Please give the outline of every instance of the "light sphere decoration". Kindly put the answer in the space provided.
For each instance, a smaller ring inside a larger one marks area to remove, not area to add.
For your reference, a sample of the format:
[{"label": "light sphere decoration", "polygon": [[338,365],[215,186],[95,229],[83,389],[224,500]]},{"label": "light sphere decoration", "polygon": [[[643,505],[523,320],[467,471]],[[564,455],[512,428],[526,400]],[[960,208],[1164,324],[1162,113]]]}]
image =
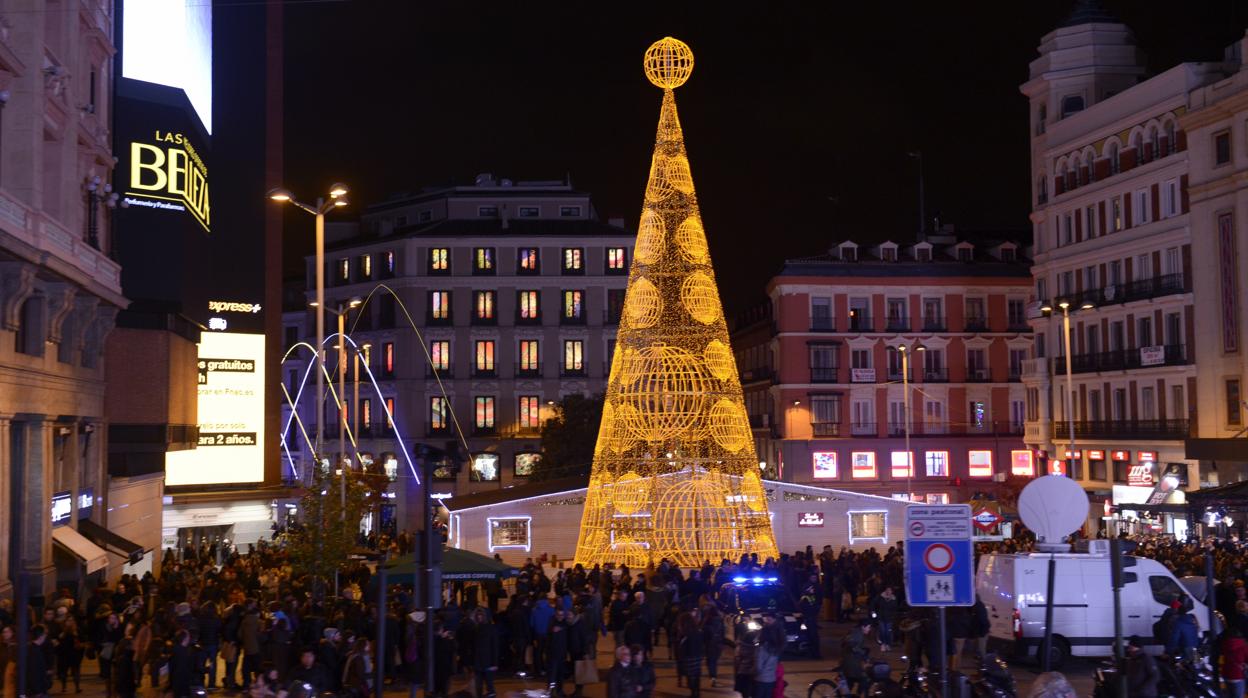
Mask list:
[{"label": "light sphere decoration", "polygon": [[704,360],[711,375],[720,380],[729,380],[735,378],[735,361],[731,352],[727,345],[717,339],[713,339],[708,344],[703,353]]},{"label": "light sphere decoration", "polygon": [[675,240],[680,251],[687,261],[694,264],[706,264],[709,260],[709,252],[702,223],[697,216],[690,216],[678,226],[675,236]]},{"label": "light sphere decoration", "polygon": [[661,217],[651,210],[647,210],[643,214],[639,225],[637,241],[634,248],[634,258],[638,261],[647,265],[655,263],[660,257],[664,251],[666,229]]},{"label": "light sphere decoration", "polygon": [[766,510],[766,496],[759,475],[752,470],[748,470],[742,477],[741,482],[741,495],[745,498],[747,506],[753,511],[758,512],[762,512]]},{"label": "light sphere decoration", "polygon": [[616,512],[627,515],[636,513],[644,508],[648,502],[651,483],[649,479],[643,478],[635,472],[630,471],[617,479],[612,487],[612,505]]},{"label": "light sphere decoration", "polygon": [[691,75],[694,63],[693,52],[686,43],[671,37],[666,37],[655,42],[646,50],[643,63],[646,76],[653,85],[665,89],[673,89],[684,84]]},{"label": "light sphere decoration", "polygon": [[690,433],[700,423],[709,383],[697,357],[683,349],[668,345],[656,345],[641,349],[630,363],[629,372],[620,377],[619,396],[621,405],[617,416],[625,419],[634,437],[651,443],[664,441],[679,436],[696,437]]},{"label": "light sphere decoration", "polygon": [[600,433],[605,435],[605,446],[615,453],[622,453],[632,446],[636,439],[631,432],[631,425],[637,420],[635,408],[627,404],[623,404],[614,410],[613,422],[600,429]]},{"label": "light sphere decoration", "polygon": [[693,191],[693,181],[687,158],[683,156],[674,156],[666,159],[665,166],[665,179],[672,187],[681,192],[687,194]]},{"label": "light sphere decoration", "polygon": [[731,453],[735,453],[741,450],[751,439],[751,433],[748,429],[743,427],[741,417],[745,415],[743,407],[727,398],[720,398],[711,410],[708,422],[708,429],[711,436],[723,449]]},{"label": "light sphere decoration", "polygon": [[675,192],[676,188],[668,176],[667,158],[663,155],[656,153],[652,158],[652,163],[645,195],[647,200],[654,203],[663,202]]},{"label": "light sphere decoration", "polygon": [[723,484],[717,477],[695,476],[666,487],[660,495],[652,513],[655,529],[657,546],[665,550],[676,551],[674,561],[682,567],[699,567],[707,557],[713,560],[733,557],[732,552],[736,548],[735,539],[739,532],[734,525],[737,517],[736,507],[728,503],[723,496]]},{"label": "light sphere decoration", "polygon": [[612,554],[611,558],[620,564],[625,565],[632,569],[641,569],[645,567],[650,556],[648,544],[630,537],[618,537],[607,547]]},{"label": "light sphere decoration", "polygon": [[717,321],[720,317],[720,311],[718,293],[713,279],[707,273],[700,271],[695,271],[688,276],[681,285],[680,293],[682,302],[689,313],[696,321],[708,325]]},{"label": "light sphere decoration", "polygon": [[661,316],[663,304],[658,290],[653,283],[644,278],[639,278],[629,290],[624,309],[625,313],[634,326],[641,328],[649,328],[656,324]]}]

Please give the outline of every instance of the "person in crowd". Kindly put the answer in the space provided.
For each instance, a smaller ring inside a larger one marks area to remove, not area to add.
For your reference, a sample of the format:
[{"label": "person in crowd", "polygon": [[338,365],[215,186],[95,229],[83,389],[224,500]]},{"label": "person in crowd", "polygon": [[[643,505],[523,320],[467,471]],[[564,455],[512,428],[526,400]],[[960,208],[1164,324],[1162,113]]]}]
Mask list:
[{"label": "person in crowd", "polygon": [[773,698],[778,681],[780,669],[780,660],[786,644],[783,625],[779,623],[774,623],[763,626],[759,633],[759,642],[755,652],[755,662],[753,686],[754,690],[753,698]]},{"label": "person in crowd", "polygon": [[192,679],[195,664],[194,659],[194,651],[191,645],[191,638],[190,631],[184,627],[175,632],[172,653],[169,662],[169,686],[174,698],[187,698],[191,695]]},{"label": "person in crowd", "polygon": [[299,662],[290,673],[290,679],[311,686],[313,695],[330,691],[331,683],[326,668],[316,660],[316,649],[310,646],[301,649]]},{"label": "person in crowd", "polygon": [[702,665],[705,659],[705,654],[702,629],[698,623],[696,612],[685,612],[679,617],[677,630],[678,644],[677,659],[679,666],[679,672],[684,678],[690,693],[691,698],[699,698],[700,694]]},{"label": "person in crowd", "polygon": [[754,694],[754,683],[756,672],[756,649],[758,642],[758,631],[750,631],[741,635],[735,646],[733,662],[734,676],[733,690],[740,694],[744,698],[752,698]]},{"label": "person in crowd", "polygon": [[867,644],[872,627],[872,623],[869,617],[864,616],[854,626],[841,642],[841,661],[840,670],[850,687],[856,694],[865,696],[869,683],[866,670],[869,651]]},{"label": "person in crowd", "polygon": [[878,628],[878,644],[881,652],[889,652],[894,641],[893,632],[895,621],[899,608],[899,602],[891,586],[886,586],[879,595],[872,598],[869,604],[869,611]]},{"label": "person in crowd", "polygon": [[1160,673],[1156,660],[1144,650],[1144,640],[1137,636],[1132,636],[1129,640],[1126,650],[1126,668],[1125,672],[1127,687],[1127,695],[1133,698],[1157,698]]},{"label": "person in crowd", "polygon": [[798,609],[801,613],[804,620],[805,634],[805,640],[809,648],[810,656],[819,660],[822,656],[819,631],[818,616],[820,605],[819,597],[816,590],[818,586],[813,584],[807,586],[799,600]]},{"label": "person in crowd", "polygon": [[1226,631],[1221,647],[1222,669],[1222,677],[1227,686],[1227,695],[1231,698],[1244,698],[1245,692],[1245,663],[1248,663],[1248,643],[1239,629],[1232,627]]},{"label": "person in crowd", "polygon": [[68,680],[72,677],[76,693],[82,693],[80,671],[83,659],[85,643],[75,619],[68,615],[60,625],[60,631],[56,639],[56,669],[63,693],[67,691]]},{"label": "person in crowd", "polygon": [[475,694],[477,698],[486,698],[495,696],[494,677],[499,665],[500,646],[498,630],[494,623],[488,621],[485,609],[478,607],[473,612],[472,616],[474,627],[472,636],[473,640],[472,665]]},{"label": "person in crowd", "polygon": [[706,659],[707,674],[711,683],[711,687],[718,687],[719,663],[723,650],[725,638],[724,618],[722,614],[714,603],[706,603],[701,613],[701,624],[703,647]]},{"label": "person in crowd", "polygon": [[239,625],[238,632],[240,653],[242,654],[242,690],[247,691],[252,679],[259,673],[260,669],[262,645],[260,612],[256,601],[248,598]]},{"label": "person in crowd", "polygon": [[614,642],[617,647],[624,644],[624,636],[625,626],[628,620],[629,599],[627,590],[619,588],[608,609],[608,630],[613,634]]},{"label": "person in crowd", "polygon": [[563,695],[563,683],[566,677],[566,666],[568,654],[568,625],[562,608],[555,608],[548,629],[545,658],[546,662],[545,670],[552,698]]},{"label": "person in crowd", "polygon": [[534,640],[533,653],[533,660],[536,671],[539,675],[545,672],[549,665],[548,649],[550,624],[555,615],[554,597],[539,597],[533,606],[530,617],[530,626]]},{"label": "person in crowd", "polygon": [[353,698],[371,698],[373,687],[373,661],[370,640],[365,637],[359,637],[354,640],[350,653],[346,656],[342,684],[342,692]]},{"label": "person in crowd", "polygon": [[632,658],[631,666],[635,669],[636,693],[636,698],[652,698],[657,682],[657,675],[654,665],[645,649],[639,643],[629,647]]},{"label": "person in crowd", "polygon": [[628,646],[621,645],[616,647],[615,654],[615,661],[609,672],[607,682],[607,698],[636,698],[638,692],[637,688],[636,673],[632,667],[632,655]]},{"label": "person in crowd", "polygon": [[26,664],[24,673],[25,687],[25,697],[30,698],[36,698],[46,695],[52,688],[52,669],[48,665],[44,648],[48,642],[47,631],[44,625],[35,625],[29,629],[30,640],[26,655]]},{"label": "person in crowd", "polygon": [[453,671],[454,653],[454,634],[438,622],[435,622],[434,653],[434,695],[440,698],[445,698],[448,694],[448,688]]},{"label": "person in crowd", "polygon": [[198,642],[202,649],[202,657],[207,670],[204,685],[207,689],[211,690],[216,688],[218,668],[218,655],[220,648],[222,623],[215,600],[204,603],[201,607],[197,618],[198,636]]},{"label": "person in crowd", "polygon": [[114,690],[118,698],[134,698],[139,684],[139,667],[136,661],[134,645],[133,628],[129,626],[115,649],[115,665],[113,674]]}]

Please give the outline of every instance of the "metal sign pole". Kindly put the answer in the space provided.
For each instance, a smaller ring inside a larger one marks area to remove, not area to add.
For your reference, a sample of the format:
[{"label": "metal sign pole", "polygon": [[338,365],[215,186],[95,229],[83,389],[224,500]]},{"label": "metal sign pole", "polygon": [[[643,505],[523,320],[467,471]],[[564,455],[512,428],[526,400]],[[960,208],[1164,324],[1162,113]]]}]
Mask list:
[{"label": "metal sign pole", "polygon": [[939,646],[940,694],[941,698],[948,698],[948,659],[946,634],[947,630],[946,623],[946,607],[942,605],[938,607],[938,636]]},{"label": "metal sign pole", "polygon": [[1115,665],[1117,669],[1115,680],[1115,690],[1118,698],[1127,698],[1121,608],[1120,592],[1123,585],[1122,578],[1122,553],[1120,540],[1116,535],[1110,539],[1111,557],[1111,576],[1113,595],[1115,644],[1114,649]]},{"label": "metal sign pole", "polygon": [[1041,648],[1043,654],[1041,658],[1041,672],[1050,672],[1051,664],[1052,633],[1055,586],[1055,572],[1056,564],[1055,555],[1051,553],[1048,565],[1048,574],[1046,595],[1044,639]]},{"label": "metal sign pole", "polygon": [[435,650],[434,615],[435,607],[433,594],[441,592],[433,589],[434,579],[433,567],[434,551],[434,541],[432,497],[430,488],[433,481],[433,459],[427,455],[423,459],[423,480],[421,484],[424,493],[423,500],[424,537],[422,554],[423,560],[423,598],[421,604],[426,609],[425,626],[425,698],[431,698],[434,694]]},{"label": "metal sign pole", "polygon": [[377,657],[374,682],[375,686],[375,695],[381,696],[384,687],[385,667],[387,658],[386,649],[387,590],[387,575],[386,568],[389,558],[388,553],[383,552],[378,568],[378,611],[377,646],[374,653]]},{"label": "metal sign pole", "polygon": [[1205,601],[1208,615],[1209,633],[1211,653],[1210,663],[1212,667],[1213,683],[1214,687],[1220,685],[1219,657],[1220,649],[1218,641],[1215,592],[1214,563],[1212,551],[1206,550],[1205,555],[1205,576],[1206,590]]}]

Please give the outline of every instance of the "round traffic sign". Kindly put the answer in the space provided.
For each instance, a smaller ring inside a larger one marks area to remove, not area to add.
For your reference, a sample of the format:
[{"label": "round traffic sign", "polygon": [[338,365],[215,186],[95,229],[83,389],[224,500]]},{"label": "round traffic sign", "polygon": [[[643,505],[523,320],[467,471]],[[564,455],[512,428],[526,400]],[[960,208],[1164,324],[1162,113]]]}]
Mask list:
[{"label": "round traffic sign", "polygon": [[909,528],[911,536],[916,538],[922,536],[925,529],[924,524],[920,521],[914,521],[910,524],[910,528]]},{"label": "round traffic sign", "polygon": [[942,573],[948,571],[953,566],[954,560],[954,555],[952,550],[948,545],[941,543],[934,543],[927,548],[924,553],[924,562],[928,569],[936,573]]}]

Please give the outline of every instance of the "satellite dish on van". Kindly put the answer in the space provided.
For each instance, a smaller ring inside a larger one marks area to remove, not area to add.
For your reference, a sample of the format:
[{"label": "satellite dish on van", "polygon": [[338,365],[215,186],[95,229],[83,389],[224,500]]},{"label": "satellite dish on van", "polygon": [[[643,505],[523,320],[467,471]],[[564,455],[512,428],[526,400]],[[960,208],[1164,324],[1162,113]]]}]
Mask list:
[{"label": "satellite dish on van", "polygon": [[1037,549],[1047,552],[1059,552],[1069,549],[1062,541],[1064,537],[1082,527],[1088,516],[1089,506],[1087,494],[1076,481],[1061,475],[1047,475],[1035,479],[1022,490],[1018,502],[1018,511],[1023,523],[1037,535]]}]

